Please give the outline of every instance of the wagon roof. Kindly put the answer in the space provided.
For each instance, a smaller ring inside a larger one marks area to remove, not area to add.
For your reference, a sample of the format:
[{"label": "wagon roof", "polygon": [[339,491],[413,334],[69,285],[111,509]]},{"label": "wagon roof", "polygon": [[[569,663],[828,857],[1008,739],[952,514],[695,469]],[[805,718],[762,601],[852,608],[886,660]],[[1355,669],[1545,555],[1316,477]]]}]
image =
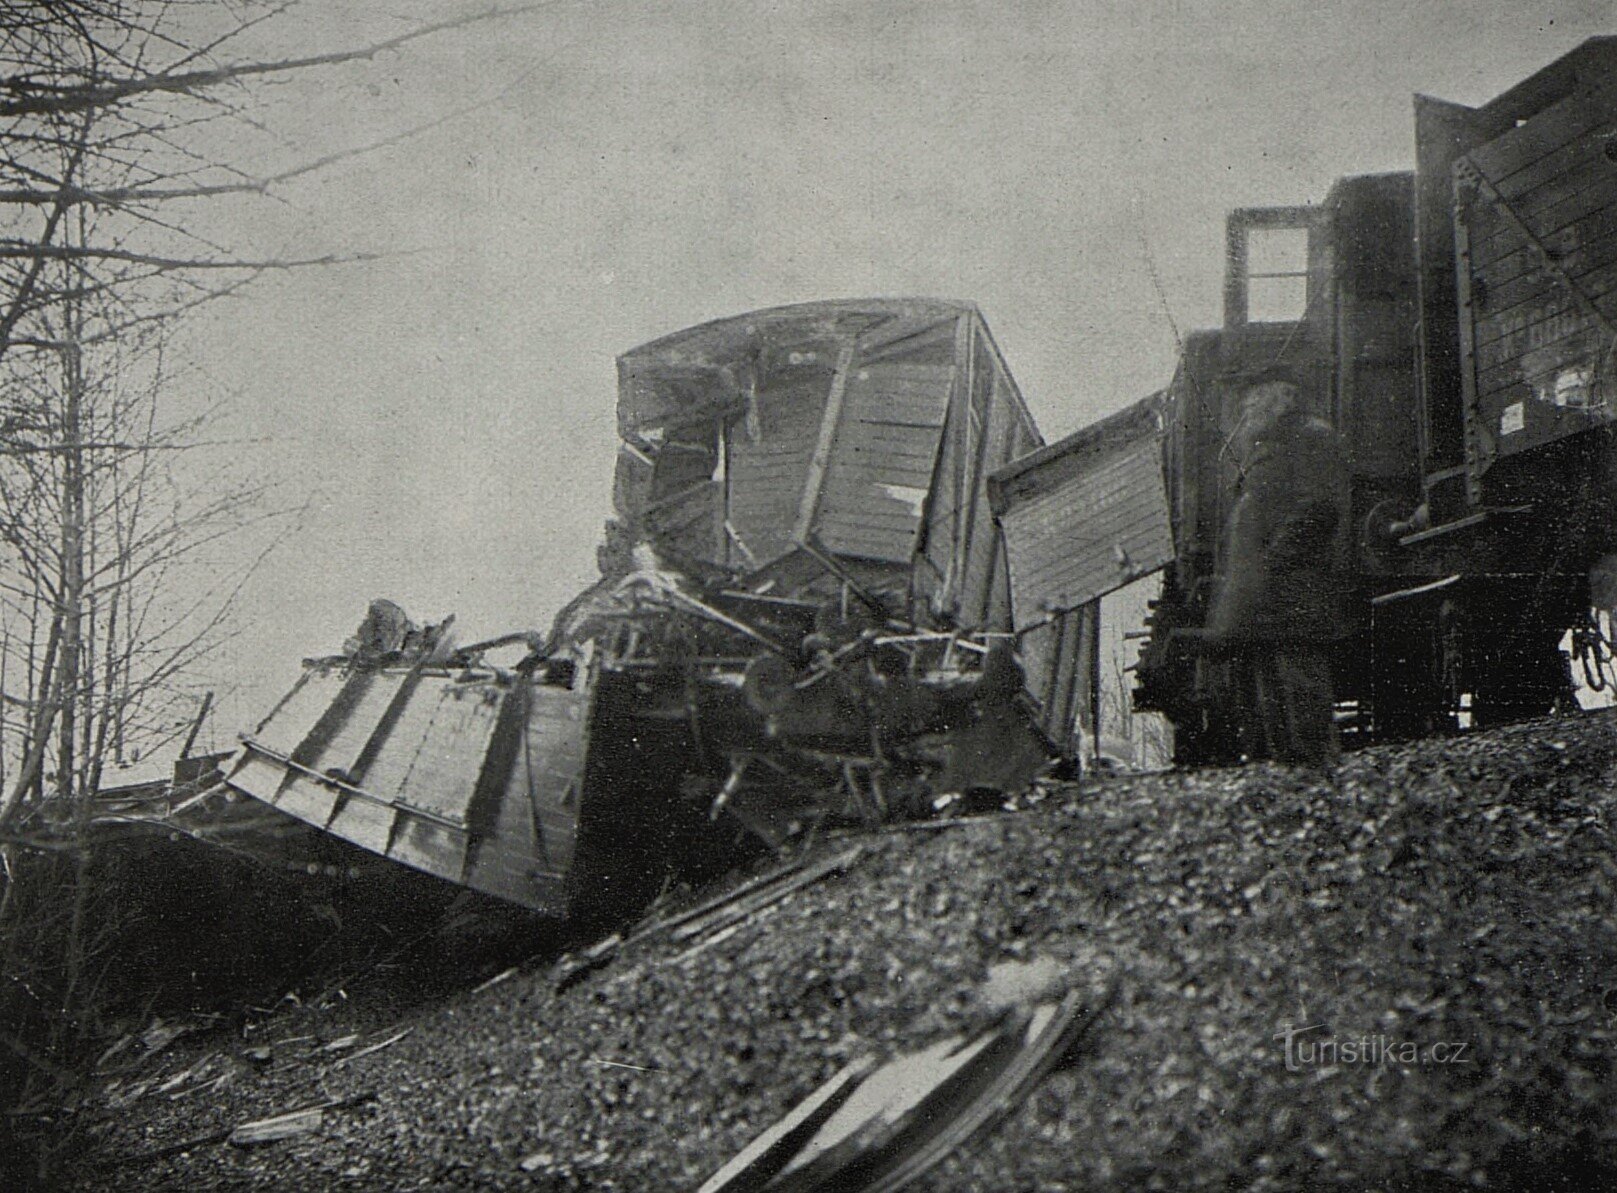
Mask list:
[{"label": "wagon roof", "polygon": [[976,305],[965,301],[914,297],[818,301],[763,309],[712,321],[666,335],[623,353],[618,359],[619,367],[630,368],[638,365],[676,363],[700,364],[719,362],[760,343],[786,343],[846,332],[851,325],[861,330],[892,320],[942,319],[978,311]]}]

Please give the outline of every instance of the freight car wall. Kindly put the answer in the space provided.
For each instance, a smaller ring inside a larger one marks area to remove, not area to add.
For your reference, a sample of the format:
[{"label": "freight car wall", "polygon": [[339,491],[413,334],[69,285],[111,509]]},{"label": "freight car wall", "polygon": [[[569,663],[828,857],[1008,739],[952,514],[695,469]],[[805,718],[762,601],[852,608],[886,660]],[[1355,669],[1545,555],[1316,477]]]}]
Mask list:
[{"label": "freight car wall", "polygon": [[1617,75],[1596,76],[1562,99],[1462,158],[1455,166],[1464,395],[1472,432],[1468,445],[1473,465],[1480,472],[1495,458],[1532,449],[1611,417],[1608,355],[1617,341]]}]

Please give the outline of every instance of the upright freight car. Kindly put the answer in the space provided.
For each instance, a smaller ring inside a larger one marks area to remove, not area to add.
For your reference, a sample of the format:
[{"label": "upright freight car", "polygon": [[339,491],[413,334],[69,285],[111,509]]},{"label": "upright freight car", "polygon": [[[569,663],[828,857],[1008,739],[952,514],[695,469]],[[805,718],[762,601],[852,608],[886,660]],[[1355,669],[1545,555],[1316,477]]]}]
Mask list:
[{"label": "upright freight car", "polygon": [[1280,366],[1296,380],[1307,410],[1330,421],[1345,442],[1351,468],[1353,537],[1348,558],[1350,629],[1335,657],[1340,722],[1350,735],[1386,737],[1503,721],[1546,711],[1572,691],[1562,642],[1569,630],[1592,668],[1602,647],[1589,608],[1617,605],[1611,556],[1617,549],[1617,460],[1612,429],[1617,340],[1617,38],[1594,39],[1486,105],[1474,109],[1421,97],[1415,103],[1416,170],[1342,179],[1317,206],[1239,209],[1227,221],[1224,326],[1188,336],[1163,405],[1161,457],[1174,546],[1138,669],[1137,707],[1164,712],[1176,725],[1177,757],[1186,763],[1235,757],[1233,675],[1201,640],[1214,579],[1227,564],[1221,535],[1237,481],[1229,447],[1248,387]]}]

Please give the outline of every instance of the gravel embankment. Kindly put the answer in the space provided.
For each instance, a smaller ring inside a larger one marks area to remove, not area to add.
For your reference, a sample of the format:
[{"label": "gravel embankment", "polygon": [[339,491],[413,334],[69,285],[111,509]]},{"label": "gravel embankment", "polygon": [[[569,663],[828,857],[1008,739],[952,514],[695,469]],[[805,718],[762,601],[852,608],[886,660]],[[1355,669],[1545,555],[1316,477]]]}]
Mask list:
[{"label": "gravel embankment", "polygon": [[[181,1042],[151,1064],[158,1080],[206,1060],[186,1083],[226,1078],[189,1098],[155,1090],[118,1109],[102,1107],[71,1188],[93,1189],[680,1189],[694,1186],[856,1052],[908,1050],[990,1016],[989,967],[1008,960],[1052,959],[1073,983],[1118,995],[1075,1065],[1055,1075],[1004,1124],[936,1169],[926,1187],[953,1190],[1617,1188],[1617,716],[1602,712],[1449,742],[1370,750],[1346,759],[1334,785],[1277,767],[1138,777],[1058,790],[1034,810],[959,827],[873,834],[854,868],[808,888],[693,956],[666,938],[631,943],[605,967],[558,993],[539,966],[478,992],[469,973],[459,994],[385,1022],[356,997],[326,1016],[306,1009],[263,1026],[255,1041],[314,1034],[254,1059],[238,1032]],[[370,1102],[329,1112],[314,1133],[248,1150],[220,1142],[113,1168],[107,1162],[303,1104],[373,1092]],[[1384,1062],[1286,1065],[1280,1032],[1307,1026],[1297,1044],[1378,1040],[1395,1054]],[[406,1038],[349,1064],[310,1048],[352,1031],[377,1042],[409,1026]],[[1403,1062],[1405,1049],[1462,1044],[1456,1063]]]}]

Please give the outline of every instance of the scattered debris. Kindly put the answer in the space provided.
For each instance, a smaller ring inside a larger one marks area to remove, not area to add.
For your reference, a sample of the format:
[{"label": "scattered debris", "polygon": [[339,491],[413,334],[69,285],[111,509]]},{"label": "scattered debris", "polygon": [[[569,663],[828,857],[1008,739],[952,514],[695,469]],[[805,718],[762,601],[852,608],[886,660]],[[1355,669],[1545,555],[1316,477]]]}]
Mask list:
[{"label": "scattered debris", "polygon": [[848,1193],[894,1193],[915,1181],[965,1142],[1015,1108],[1062,1059],[1069,1056],[1110,1001],[1110,996],[1096,1000],[1074,989],[1060,1001],[1008,1012],[995,1026],[969,1039],[956,1035],[878,1067],[866,1057],[847,1065],[704,1184],[700,1193],[844,1191]]},{"label": "scattered debris", "polygon": [[387,1048],[408,1036],[412,1033],[414,1027],[407,1027],[384,1039],[360,1049],[343,1058],[339,1059],[333,1067],[341,1067]]},{"label": "scattered debris", "polygon": [[624,941],[622,934],[615,933],[576,954],[567,954],[555,963],[550,972],[550,978],[558,992],[569,988],[588,974],[607,965]]},{"label": "scattered debris", "polygon": [[591,1062],[602,1066],[632,1070],[642,1072],[662,1072],[661,1068],[637,1065],[624,1062],[613,1061],[594,1057],[590,1057]]},{"label": "scattered debris", "polygon": [[301,1107],[267,1118],[216,1130],[171,1144],[107,1160],[104,1166],[113,1167],[146,1163],[186,1153],[196,1149],[227,1141],[243,1146],[275,1140],[306,1132],[319,1125],[325,1111],[350,1108],[375,1099],[375,1091],[367,1091],[347,1097],[325,1101]]},{"label": "scattered debris", "polygon": [[198,1030],[201,1024],[194,1022],[167,1022],[158,1018],[139,1038],[144,1050],[145,1058],[153,1057],[164,1050],[175,1040],[182,1036]]},{"label": "scattered debris", "polygon": [[313,1131],[321,1125],[324,1115],[323,1108],[310,1108],[240,1125],[233,1130],[228,1137],[228,1142],[234,1146],[247,1147],[278,1141]]},{"label": "scattered debris", "polygon": [[552,1167],[555,1163],[555,1157],[553,1153],[546,1151],[539,1151],[531,1154],[523,1158],[519,1163],[520,1170],[525,1173],[532,1173],[542,1169]]},{"label": "scattered debris", "polygon": [[1066,968],[1052,957],[1041,955],[1025,961],[1014,959],[998,962],[990,967],[978,999],[985,1007],[1002,1008],[1033,1004],[1056,993],[1067,977]]},{"label": "scattered debris", "polygon": [[863,846],[855,846],[809,866],[799,862],[718,898],[683,916],[667,922],[664,926],[672,940],[682,942],[709,935],[745,920],[803,887],[848,870],[862,854]]},{"label": "scattered debris", "polygon": [[482,992],[508,980],[519,972],[518,967],[510,967],[490,977],[473,988],[469,993],[476,994]]},{"label": "scattered debris", "polygon": [[849,1063],[738,1154],[702,1186],[698,1193],[741,1193],[745,1190],[759,1189],[784,1167],[844,1104],[876,1067],[873,1057],[863,1056]]}]

